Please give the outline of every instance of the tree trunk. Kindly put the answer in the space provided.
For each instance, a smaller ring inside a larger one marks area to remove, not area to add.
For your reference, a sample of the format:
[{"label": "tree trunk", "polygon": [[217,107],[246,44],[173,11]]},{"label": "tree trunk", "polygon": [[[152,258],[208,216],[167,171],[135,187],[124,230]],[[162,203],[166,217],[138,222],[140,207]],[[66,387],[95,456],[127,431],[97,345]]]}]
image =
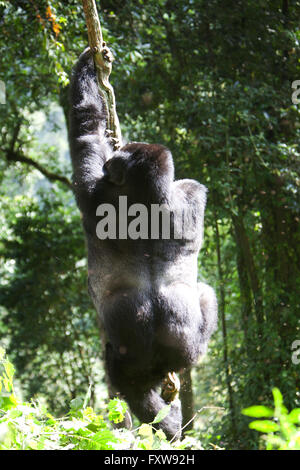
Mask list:
[{"label": "tree trunk", "polygon": [[217,250],[218,270],[219,286],[219,314],[221,318],[222,325],[223,345],[223,357],[225,368],[226,380],[228,395],[230,415],[231,419],[232,427],[232,433],[235,439],[237,435],[236,424],[235,408],[234,399],[234,394],[231,383],[231,374],[229,364],[228,353],[227,332],[225,312],[225,298],[224,279],[222,265],[220,242],[220,237],[218,223],[217,218],[215,213],[215,219],[214,223],[215,227],[216,244]]},{"label": "tree trunk", "polygon": [[183,430],[183,434],[188,431],[193,429],[193,420],[192,420],[194,413],[194,399],[192,385],[191,369],[187,367],[180,375],[181,386],[180,393],[180,397],[182,408],[182,417],[183,415],[182,427],[189,423]]},{"label": "tree trunk", "polygon": [[254,260],[250,245],[249,239],[247,235],[242,216],[241,215],[235,216],[237,215],[232,214],[232,218],[233,224],[235,230],[236,242],[241,250],[244,262],[248,273],[249,281],[253,295],[254,299],[254,305],[256,318],[258,325],[258,332],[264,320],[263,311],[263,299],[261,287],[260,285]]}]

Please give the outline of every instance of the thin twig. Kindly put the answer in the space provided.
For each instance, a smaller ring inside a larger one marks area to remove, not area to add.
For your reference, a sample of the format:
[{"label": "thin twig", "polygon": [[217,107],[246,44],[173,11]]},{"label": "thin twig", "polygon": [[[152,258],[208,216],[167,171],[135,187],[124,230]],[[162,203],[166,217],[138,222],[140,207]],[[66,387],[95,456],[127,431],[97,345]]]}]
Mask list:
[{"label": "thin twig", "polygon": [[[226,408],[222,407],[206,406],[205,406],[198,410],[197,410],[194,416],[181,428],[180,433],[195,419],[197,415],[203,411],[205,409],[218,409],[223,410]],[[179,431],[173,436],[173,437],[170,441],[170,443],[172,443],[178,435]]]}]

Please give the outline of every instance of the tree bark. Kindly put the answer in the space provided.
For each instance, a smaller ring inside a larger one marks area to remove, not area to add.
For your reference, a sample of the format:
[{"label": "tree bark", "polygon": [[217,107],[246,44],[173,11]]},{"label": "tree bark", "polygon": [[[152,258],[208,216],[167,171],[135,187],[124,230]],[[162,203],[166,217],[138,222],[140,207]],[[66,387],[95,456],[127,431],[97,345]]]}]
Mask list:
[{"label": "tree bark", "polygon": [[236,421],[235,407],[234,398],[234,394],[233,389],[231,383],[231,374],[229,365],[228,352],[227,331],[225,313],[225,306],[226,304],[225,299],[224,278],[223,274],[221,254],[220,239],[219,228],[217,218],[215,213],[214,217],[215,219],[214,224],[216,240],[217,253],[218,267],[219,289],[219,313],[221,317],[222,326],[223,344],[223,358],[225,367],[225,371],[227,387],[229,404],[230,414],[232,426],[232,433],[235,438],[237,436]]},{"label": "tree bark", "polygon": [[248,274],[246,269],[246,265],[243,254],[238,244],[236,245],[237,253],[237,267],[239,280],[240,292],[240,302],[242,314],[242,321],[245,340],[245,344],[248,355],[251,345],[251,339],[249,336],[248,328],[252,317],[252,300],[251,289],[249,283]]},{"label": "tree bark", "polygon": [[247,270],[252,291],[254,299],[254,305],[256,318],[258,325],[258,330],[260,330],[260,326],[264,322],[263,309],[263,300],[262,291],[257,274],[257,272],[250,245],[249,238],[248,238],[244,224],[243,218],[241,215],[235,216],[237,215],[232,214],[232,219],[236,237],[236,243],[240,248],[243,254],[243,259],[245,263]]},{"label": "tree bark", "polygon": [[[114,140],[115,148],[121,147],[122,143],[122,137],[118,117],[116,112],[115,97],[113,88],[109,82],[109,78],[112,68],[113,57],[103,41],[101,27],[96,7],[95,0],[82,0],[88,32],[89,45],[94,54],[94,60],[97,71],[99,90],[105,105],[107,113],[107,129],[111,132],[111,136]],[[105,51],[109,51],[109,53],[104,53]]]}]

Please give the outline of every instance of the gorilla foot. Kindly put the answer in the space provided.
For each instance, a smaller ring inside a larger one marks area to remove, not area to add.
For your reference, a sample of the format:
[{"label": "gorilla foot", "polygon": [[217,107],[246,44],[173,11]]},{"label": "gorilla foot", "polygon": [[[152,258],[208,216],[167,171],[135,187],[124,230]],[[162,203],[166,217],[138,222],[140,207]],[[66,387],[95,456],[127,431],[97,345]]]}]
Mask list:
[{"label": "gorilla foot", "polygon": [[178,377],[175,372],[169,372],[167,377],[163,380],[161,395],[164,400],[168,403],[174,401],[177,397],[179,393],[180,389],[180,381]]}]

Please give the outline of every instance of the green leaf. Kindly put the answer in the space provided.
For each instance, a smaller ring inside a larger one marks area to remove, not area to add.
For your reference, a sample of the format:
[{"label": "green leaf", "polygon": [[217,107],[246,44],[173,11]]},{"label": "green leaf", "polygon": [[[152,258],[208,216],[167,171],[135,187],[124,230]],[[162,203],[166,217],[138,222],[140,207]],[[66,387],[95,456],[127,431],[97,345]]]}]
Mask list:
[{"label": "green leaf", "polygon": [[115,423],[119,423],[123,421],[125,417],[125,414],[127,410],[127,404],[123,401],[117,398],[116,398],[112,400],[111,399],[108,405],[109,412],[108,416],[109,420],[114,422]]},{"label": "green leaf", "polygon": [[11,392],[12,389],[11,382],[7,376],[5,375],[3,375],[3,382],[5,389],[7,392]]},{"label": "green leaf", "polygon": [[86,394],[84,399],[83,406],[84,410],[86,408],[91,397],[92,383],[90,383]]},{"label": "green leaf", "polygon": [[22,411],[16,408],[14,409],[12,409],[9,413],[9,417],[10,419],[14,419],[23,415]]},{"label": "green leaf", "polygon": [[156,430],[155,436],[156,436],[161,440],[166,440],[166,436],[164,432],[160,429],[157,432]]},{"label": "green leaf", "polygon": [[146,437],[151,438],[153,437],[153,433],[152,426],[149,424],[143,423],[140,427],[138,433],[140,435]]},{"label": "green leaf", "polygon": [[289,413],[288,418],[289,422],[296,424],[300,424],[300,408],[295,408]]},{"label": "green leaf", "polygon": [[249,424],[249,428],[252,429],[265,433],[269,433],[278,431],[280,429],[279,425],[269,420],[257,420],[255,421],[254,421]]},{"label": "green leaf", "polygon": [[288,415],[288,411],[286,407],[284,406],[283,401],[283,397],[279,389],[277,388],[273,388],[272,393],[273,393],[275,409],[274,416],[277,416],[275,417],[279,418],[283,415]]},{"label": "green leaf", "polygon": [[273,417],[274,413],[275,412],[271,409],[265,406],[252,406],[242,410],[242,414],[246,415],[246,416],[259,418],[266,417]]},{"label": "green leaf", "polygon": [[152,424],[155,424],[161,422],[169,413],[171,408],[171,404],[169,404],[161,409],[156,416]]},{"label": "green leaf", "polygon": [[279,389],[274,387],[272,391],[274,399],[275,407],[281,407],[283,403],[283,398],[281,393]]},{"label": "green leaf", "polygon": [[12,394],[8,397],[0,397],[0,408],[4,410],[8,410],[15,407],[17,404],[15,397]]},{"label": "green leaf", "polygon": [[15,371],[14,367],[12,363],[8,361],[5,361],[4,365],[5,371],[10,381],[12,381]]},{"label": "green leaf", "polygon": [[77,397],[73,399],[72,399],[70,403],[70,407],[72,411],[76,411],[82,408],[83,404],[83,400],[81,398]]},{"label": "green leaf", "polygon": [[3,360],[3,359],[5,355],[5,351],[1,346],[0,349],[0,361]]},{"label": "green leaf", "polygon": [[114,443],[118,442],[118,440],[114,434],[109,430],[102,430],[95,434],[91,437],[92,442],[96,444],[99,449],[102,450],[109,449],[107,450],[113,449],[112,443]]}]

